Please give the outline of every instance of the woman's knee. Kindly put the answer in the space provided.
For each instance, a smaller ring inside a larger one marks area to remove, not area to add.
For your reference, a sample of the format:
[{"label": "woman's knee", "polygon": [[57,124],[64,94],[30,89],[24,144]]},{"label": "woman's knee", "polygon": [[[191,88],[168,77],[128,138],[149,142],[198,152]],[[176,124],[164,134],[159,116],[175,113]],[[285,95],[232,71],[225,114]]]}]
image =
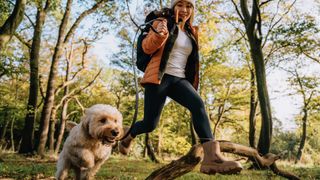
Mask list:
[{"label": "woman's knee", "polygon": [[155,130],[157,126],[158,119],[156,118],[157,119],[147,120],[149,121],[144,121],[144,129],[145,133],[149,133]]},{"label": "woman's knee", "polygon": [[145,126],[145,129],[146,133],[149,133],[155,130],[157,126],[156,124],[149,124]]},{"label": "woman's knee", "polygon": [[192,112],[193,111],[197,111],[205,109],[205,106],[203,100],[199,97],[195,98],[191,101],[191,102],[189,106],[189,110]]}]

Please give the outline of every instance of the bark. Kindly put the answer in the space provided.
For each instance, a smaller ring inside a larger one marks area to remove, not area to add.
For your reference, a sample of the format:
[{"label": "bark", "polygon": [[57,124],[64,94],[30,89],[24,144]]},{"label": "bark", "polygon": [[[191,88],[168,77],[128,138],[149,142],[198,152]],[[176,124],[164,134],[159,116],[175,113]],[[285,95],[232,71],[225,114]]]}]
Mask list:
[{"label": "bark", "polygon": [[[255,42],[250,43],[252,59],[254,60],[254,63],[256,71],[256,77],[258,93],[258,97],[260,106],[261,116],[262,114],[261,128],[258,145],[258,148],[259,152],[263,154],[263,155],[268,153],[270,148],[272,132],[272,119],[270,101],[268,92],[267,88],[266,79],[265,65],[263,60],[263,56],[261,46],[261,41]],[[259,48],[256,47],[258,46]]]},{"label": "bark", "polygon": [[51,112],[54,102],[55,83],[57,74],[58,63],[60,58],[61,58],[64,44],[63,43],[64,36],[66,35],[66,28],[68,24],[71,10],[72,0],[68,0],[67,3],[65,12],[60,25],[58,39],[54,52],[52,59],[50,71],[47,86],[46,97],[45,97],[43,109],[41,114],[40,125],[40,136],[39,140],[38,151],[37,149],[39,155],[43,156],[45,152],[45,146],[47,141],[47,137],[49,128],[49,124]]},{"label": "bark", "polygon": [[149,175],[146,179],[147,180],[160,180],[165,179],[167,180],[174,179],[183,175],[193,170],[196,165],[202,160],[203,156],[203,154],[201,146],[197,145],[196,145],[191,148],[192,149],[188,152],[189,153],[178,160],[174,161],[173,161],[169,164],[161,168],[156,170]]},{"label": "bark", "polygon": [[299,147],[296,158],[297,158],[296,163],[301,160],[301,158],[304,147],[307,135],[307,124],[308,114],[308,110],[306,109],[304,109],[304,115],[302,119],[302,133],[300,142]]},{"label": "bark", "polygon": [[241,0],[240,3],[242,15],[241,16],[240,11],[237,11],[242,19],[246,30],[246,34],[248,38],[250,46],[250,52],[251,56],[254,66],[257,85],[258,97],[259,100],[262,119],[261,124],[261,129],[259,138],[258,147],[259,152],[264,155],[268,153],[270,148],[272,132],[272,118],[270,102],[269,96],[267,88],[266,77],[265,64],[262,49],[262,42],[261,23],[260,10],[258,5],[260,0],[254,0],[253,2],[251,14],[249,12],[247,2],[246,0]]},{"label": "bark", "polygon": [[28,1],[24,0],[16,0],[16,3],[12,13],[0,29],[0,50],[2,50],[11,39],[15,32],[18,27],[23,19],[26,3]]},{"label": "bark", "polygon": [[11,145],[11,149],[14,153],[15,149],[14,134],[13,132],[14,128],[15,117],[13,117],[11,121],[10,133]]},{"label": "bark", "polygon": [[57,139],[55,148],[54,153],[57,154],[58,154],[58,153],[60,149],[61,144],[65,130],[65,129],[67,118],[68,101],[66,99],[63,103],[62,108],[61,118],[59,119],[61,119],[60,123],[59,132]]},{"label": "bark", "polygon": [[217,131],[218,127],[221,122],[222,118],[224,114],[225,106],[224,102],[223,104],[218,107],[218,111],[217,120],[214,124],[213,133],[214,138],[216,138]]},{"label": "bark", "polygon": [[55,125],[56,123],[57,109],[58,111],[57,107],[53,107],[52,109],[50,121],[49,130],[49,144],[48,151],[49,149],[49,154],[52,154],[54,151],[54,146],[55,138],[54,139],[55,132],[55,128],[56,130]]},{"label": "bark", "polygon": [[34,149],[34,129],[37,111],[38,96],[39,84],[39,71],[38,73],[39,65],[39,59],[41,40],[43,25],[45,21],[47,12],[48,12],[51,0],[47,0],[44,10],[41,6],[38,9],[36,19],[36,23],[34,31],[30,54],[30,76],[29,80],[30,84],[29,89],[29,96],[27,108],[27,113],[25,118],[25,122],[23,131],[23,135],[21,145],[18,153],[32,153]]},{"label": "bark", "polygon": [[146,153],[152,162],[160,163],[159,162],[159,161],[156,157],[152,147],[150,144],[149,138],[149,134],[147,133],[146,133],[145,138],[145,144],[146,148],[145,146]]},{"label": "bark", "polygon": [[[8,126],[10,122],[11,121],[6,121],[4,127],[0,130],[2,130],[0,138],[0,144],[3,140],[4,141]],[[8,117],[8,112],[5,108],[4,117],[5,120],[8,119],[9,115]]]},{"label": "bark", "polygon": [[254,70],[252,69],[250,70],[251,74],[251,79],[250,96],[250,106],[249,123],[249,141],[250,147],[256,148],[255,141],[255,135],[256,117],[256,110],[257,106],[256,93],[256,88],[255,79]]},{"label": "bark", "polygon": [[[173,161],[167,165],[160,168],[151,173],[146,179],[153,179],[157,180],[164,179],[174,179],[183,175],[191,171],[202,161],[203,157],[203,150],[201,145],[194,145],[191,149],[186,155],[177,160]],[[255,159],[262,167],[269,167],[277,175],[285,177],[289,179],[298,179],[300,178],[291,173],[283,171],[277,168],[276,164],[276,160],[280,159],[281,155],[277,155],[269,153],[261,157],[259,153],[256,149],[242,145],[230,142],[224,141],[220,141],[220,148],[222,152],[232,153],[238,155],[246,157]]]}]

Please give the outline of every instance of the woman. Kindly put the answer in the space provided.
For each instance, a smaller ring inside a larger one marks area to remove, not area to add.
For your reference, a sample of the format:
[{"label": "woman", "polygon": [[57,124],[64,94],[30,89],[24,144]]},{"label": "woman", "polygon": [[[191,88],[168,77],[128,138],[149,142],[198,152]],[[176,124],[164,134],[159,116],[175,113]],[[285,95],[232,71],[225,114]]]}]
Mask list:
[{"label": "woman", "polygon": [[207,174],[224,173],[239,173],[242,169],[241,164],[234,161],[228,161],[221,155],[220,150],[219,143],[214,141],[208,118],[205,109],[203,101],[197,92],[199,77],[199,60],[197,36],[197,30],[192,24],[194,14],[195,0],[171,0],[171,8],[174,13],[174,17],[166,19],[161,18],[153,23],[153,27],[157,32],[150,30],[145,38],[142,42],[143,51],[147,54],[152,54],[152,58],[147,67],[141,83],[145,88],[144,117],[142,121],[135,123],[130,133],[120,144],[120,152],[124,154],[128,154],[132,140],[139,134],[151,132],[156,128],[167,96],[174,100],[183,106],[189,109],[191,113],[195,130],[202,144],[204,151],[204,159],[201,165],[200,171]]}]

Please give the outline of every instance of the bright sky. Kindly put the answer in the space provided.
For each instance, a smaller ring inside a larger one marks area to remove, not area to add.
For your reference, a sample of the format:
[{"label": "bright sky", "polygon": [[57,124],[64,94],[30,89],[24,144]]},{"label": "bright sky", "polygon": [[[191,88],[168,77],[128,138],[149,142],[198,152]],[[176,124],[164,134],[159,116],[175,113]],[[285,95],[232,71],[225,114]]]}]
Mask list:
[{"label": "bright sky", "polygon": [[[300,113],[300,109],[302,100],[299,96],[288,96],[290,89],[287,84],[286,79],[287,81],[288,76],[285,72],[278,70],[270,72],[267,77],[268,87],[269,94],[272,107],[272,111],[274,116],[282,122],[284,130],[292,130],[297,127],[293,117]],[[93,54],[97,55],[100,59],[106,63],[109,63],[108,59],[110,59],[111,55],[119,51],[118,45],[119,43],[113,34],[105,35],[101,40],[99,40],[96,44],[92,51]],[[315,12],[320,12],[319,7],[312,3],[312,0],[301,0],[297,2],[299,7],[302,11],[306,13]],[[132,14],[134,15],[137,4],[141,4],[141,0],[135,0],[130,8]],[[311,67],[306,67],[306,71],[317,71],[317,69],[320,69],[320,65],[318,64]]]}]

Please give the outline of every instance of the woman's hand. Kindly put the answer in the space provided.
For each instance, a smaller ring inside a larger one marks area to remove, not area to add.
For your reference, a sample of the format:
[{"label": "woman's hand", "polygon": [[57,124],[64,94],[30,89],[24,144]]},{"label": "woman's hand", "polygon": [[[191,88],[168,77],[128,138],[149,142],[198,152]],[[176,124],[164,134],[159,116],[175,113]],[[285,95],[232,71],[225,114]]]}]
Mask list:
[{"label": "woman's hand", "polygon": [[157,33],[158,31],[160,35],[166,35],[168,32],[167,24],[167,20],[165,19],[161,21],[157,26],[157,29],[156,27]]}]

